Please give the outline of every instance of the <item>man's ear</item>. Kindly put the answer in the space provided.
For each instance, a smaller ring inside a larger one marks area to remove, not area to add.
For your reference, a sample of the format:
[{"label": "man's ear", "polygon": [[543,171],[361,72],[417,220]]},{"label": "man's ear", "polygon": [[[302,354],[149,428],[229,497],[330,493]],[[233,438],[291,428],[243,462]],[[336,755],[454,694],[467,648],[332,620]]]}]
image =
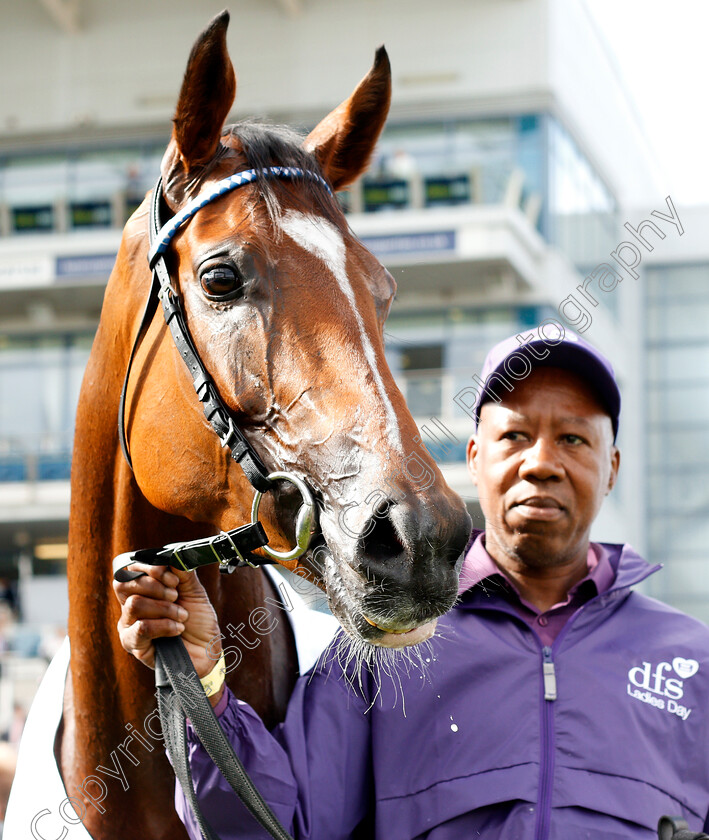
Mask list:
[{"label": "man's ear", "polygon": [[468,441],[466,449],[466,462],[469,474],[474,485],[477,485],[477,456],[478,452],[477,435],[472,435]]},{"label": "man's ear", "polygon": [[608,486],[606,493],[607,496],[612,490],[616,483],[620,464],[620,450],[614,445],[611,450],[611,467]]},{"label": "man's ear", "polygon": [[388,56],[383,46],[377,50],[374,65],[349,98],[342,103],[315,127],[305,140],[303,146],[317,157],[324,175],[330,182],[335,191],[346,188],[366,170],[387,116],[391,97],[391,72]]}]

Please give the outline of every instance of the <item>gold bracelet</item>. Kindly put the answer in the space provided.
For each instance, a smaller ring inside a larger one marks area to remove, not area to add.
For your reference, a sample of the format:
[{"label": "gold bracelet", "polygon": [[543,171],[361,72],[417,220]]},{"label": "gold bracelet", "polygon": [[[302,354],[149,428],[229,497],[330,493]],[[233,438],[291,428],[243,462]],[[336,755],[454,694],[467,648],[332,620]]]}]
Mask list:
[{"label": "gold bracelet", "polygon": [[210,673],[200,680],[202,686],[207,697],[211,697],[220,690],[225,681],[225,670],[226,670],[224,653],[222,652],[221,656]]}]

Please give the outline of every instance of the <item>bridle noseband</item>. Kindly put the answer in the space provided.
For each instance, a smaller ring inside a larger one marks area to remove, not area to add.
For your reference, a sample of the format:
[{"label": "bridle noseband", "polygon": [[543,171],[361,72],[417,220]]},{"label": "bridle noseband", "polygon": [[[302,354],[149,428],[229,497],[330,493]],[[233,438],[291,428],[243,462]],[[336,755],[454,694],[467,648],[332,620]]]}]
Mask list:
[{"label": "bridle noseband", "polygon": [[[213,538],[121,555],[114,562],[114,572],[139,559],[136,553],[157,552],[163,561],[168,563],[165,552],[169,549],[182,567],[195,568],[208,562],[219,562],[222,570],[227,571],[244,564],[255,565],[270,561],[249,553],[259,546],[274,560],[287,560],[299,557],[306,551],[316,524],[316,510],[312,495],[306,483],[291,473],[279,472],[269,473],[258,454],[235,423],[204,366],[188,331],[179,294],[172,284],[164,256],[176,232],[205,206],[226,193],[264,177],[290,180],[305,179],[318,182],[331,194],[331,188],[318,173],[293,167],[272,166],[264,169],[252,169],[235,174],[218,182],[210,189],[190,202],[172,218],[163,223],[161,216],[162,176],[158,179],[151,198],[149,230],[150,234],[149,264],[152,271],[152,280],[147,302],[129,358],[119,403],[118,428],[121,449],[128,464],[133,470],[125,426],[125,412],[127,388],[133,361],[142,337],[154,315],[159,301],[175,344],[188,370],[205,415],[224,447],[228,447],[232,458],[238,463],[257,493],[252,510],[251,523]],[[266,546],[267,538],[257,518],[260,499],[279,479],[295,484],[304,500],[296,521],[296,546],[288,552],[278,552]],[[141,562],[151,562],[147,556],[141,556]],[[128,554],[135,558],[126,562]]]}]

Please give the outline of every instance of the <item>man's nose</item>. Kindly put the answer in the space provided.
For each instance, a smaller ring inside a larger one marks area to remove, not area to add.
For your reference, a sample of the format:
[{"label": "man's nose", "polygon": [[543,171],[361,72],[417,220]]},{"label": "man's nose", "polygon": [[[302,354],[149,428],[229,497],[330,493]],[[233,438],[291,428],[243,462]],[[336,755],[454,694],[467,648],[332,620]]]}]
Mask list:
[{"label": "man's nose", "polygon": [[526,449],[519,473],[522,478],[534,478],[538,480],[561,479],[564,475],[564,468],[558,451],[553,440],[545,436],[539,436],[530,447]]}]

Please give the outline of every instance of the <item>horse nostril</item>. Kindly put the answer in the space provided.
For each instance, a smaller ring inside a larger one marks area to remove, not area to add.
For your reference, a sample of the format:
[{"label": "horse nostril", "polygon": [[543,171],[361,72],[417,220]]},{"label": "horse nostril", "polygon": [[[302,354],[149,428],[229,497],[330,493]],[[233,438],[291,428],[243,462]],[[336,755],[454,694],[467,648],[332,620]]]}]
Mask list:
[{"label": "horse nostril", "polygon": [[390,504],[385,502],[379,505],[368,522],[364,530],[364,534],[359,540],[359,552],[369,560],[383,560],[400,555],[405,549],[397,534],[389,515]]},{"label": "horse nostril", "polygon": [[447,536],[436,516],[425,505],[393,500],[387,501],[374,510],[360,533],[355,554],[355,570],[359,572],[362,598],[361,607],[362,615],[381,629],[387,628],[403,631],[420,626],[451,608],[458,590],[458,578],[452,566]]}]

